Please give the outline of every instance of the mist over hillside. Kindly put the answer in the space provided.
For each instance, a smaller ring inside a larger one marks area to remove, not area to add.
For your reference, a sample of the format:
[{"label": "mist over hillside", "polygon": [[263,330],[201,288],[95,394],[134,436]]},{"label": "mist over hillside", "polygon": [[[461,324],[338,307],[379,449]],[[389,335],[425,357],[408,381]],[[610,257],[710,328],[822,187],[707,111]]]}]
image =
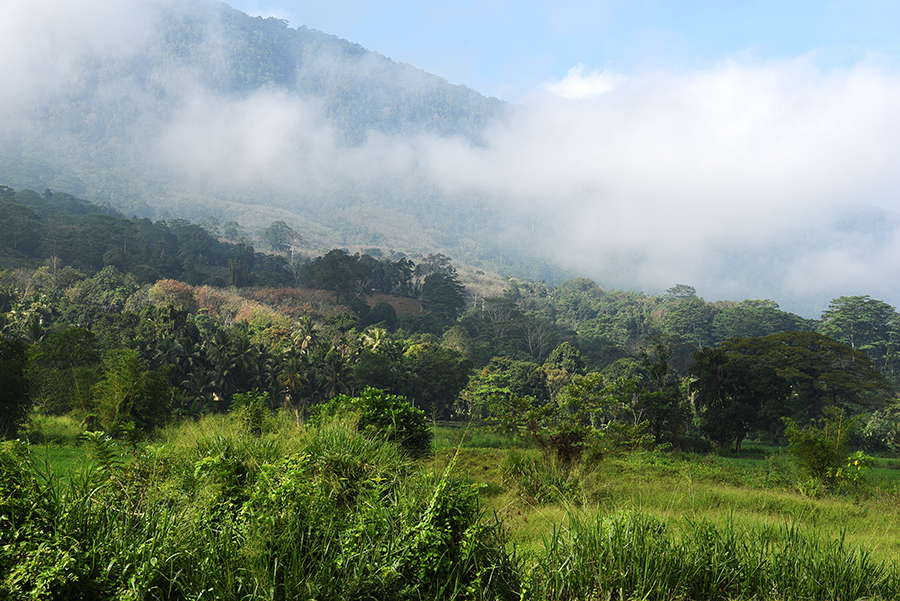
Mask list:
[{"label": "mist over hillside", "polygon": [[253,18],[216,2],[11,0],[0,6],[0,20],[11,25],[0,43],[0,75],[8,92],[0,97],[0,183],[17,188],[52,189],[110,203],[129,214],[237,220],[251,230],[283,219],[316,247],[379,247],[408,252],[444,252],[460,262],[533,278],[559,279],[564,269],[591,277],[605,286],[659,292],[677,283],[691,284],[706,299],[772,298],[789,310],[814,317],[836,295],[867,294],[900,305],[896,160],[900,112],[900,81],[894,68],[874,60],[838,71],[821,71],[809,57],[779,62],[731,61],[684,73],[590,74],[577,69],[515,107],[305,26],[294,29],[278,19]]}]

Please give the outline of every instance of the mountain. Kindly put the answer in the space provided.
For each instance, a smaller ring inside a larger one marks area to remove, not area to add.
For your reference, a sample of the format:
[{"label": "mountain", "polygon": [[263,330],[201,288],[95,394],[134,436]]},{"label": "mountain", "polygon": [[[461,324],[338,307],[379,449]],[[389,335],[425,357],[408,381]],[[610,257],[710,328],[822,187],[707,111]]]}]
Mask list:
[{"label": "mountain", "polygon": [[[70,67],[21,106],[0,130],[0,182],[13,188],[52,189],[107,203],[130,215],[238,221],[251,232],[280,219],[293,227],[314,247],[378,247],[406,252],[442,252],[474,266],[502,267],[526,275],[556,279],[561,272],[521,252],[515,243],[516,222],[486,202],[477,191],[439,189],[418,164],[421,156],[433,156],[439,145],[483,146],[485,130],[501,126],[513,109],[511,105],[367,50],[348,41],[303,26],[293,30],[282,20],[249,16],[220,3],[198,1],[144,3],[146,22],[136,23],[142,12],[124,12],[121,22],[91,24],[97,38],[55,49]],[[116,28],[128,30],[127,40],[114,37]]]},{"label": "mountain", "polygon": [[[281,220],[301,234],[312,253],[334,248],[448,255],[458,264],[555,284],[577,272],[607,287],[659,293],[677,284],[690,284],[705,299],[772,299],[788,310],[814,318],[836,297],[865,294],[900,305],[900,219],[889,158],[895,150],[890,108],[875,114],[862,102],[881,97],[872,90],[897,89],[891,76],[859,67],[832,87],[815,75],[799,88],[791,65],[721,64],[678,76],[645,72],[610,78],[601,95],[572,99],[536,89],[523,107],[491,98],[328,34],[273,19],[254,18],[212,0],[78,0],[8,0],[0,4],[0,22],[9,23],[0,42],[0,186],[65,193],[108,205],[129,216],[189,219],[196,223],[238,222],[252,235]],[[848,114],[867,115],[857,123]]]}]

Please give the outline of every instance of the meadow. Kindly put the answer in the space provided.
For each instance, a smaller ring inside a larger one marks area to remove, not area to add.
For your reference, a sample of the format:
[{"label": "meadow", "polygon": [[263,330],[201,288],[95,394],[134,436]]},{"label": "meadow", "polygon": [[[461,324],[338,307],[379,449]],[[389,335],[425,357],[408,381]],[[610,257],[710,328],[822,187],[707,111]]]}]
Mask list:
[{"label": "meadow", "polygon": [[900,597],[898,459],[880,457],[863,482],[827,493],[804,489],[787,454],[778,448],[747,444],[742,454],[694,454],[643,450],[605,453],[568,466],[547,458],[537,449],[484,427],[433,428],[433,453],[417,458],[359,426],[353,414],[306,425],[289,412],[267,415],[258,431],[239,415],[213,415],[165,428],[150,440],[130,445],[98,435],[80,438],[77,424],[54,418],[32,424],[27,443],[6,442],[0,448],[0,596],[12,599],[389,599],[894,599]]}]

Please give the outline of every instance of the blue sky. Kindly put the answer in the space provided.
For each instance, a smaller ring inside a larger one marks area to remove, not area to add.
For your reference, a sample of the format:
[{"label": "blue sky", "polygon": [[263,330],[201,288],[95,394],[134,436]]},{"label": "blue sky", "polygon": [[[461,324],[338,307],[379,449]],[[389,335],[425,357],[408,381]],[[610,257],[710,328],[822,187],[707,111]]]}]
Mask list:
[{"label": "blue sky", "polygon": [[580,64],[589,71],[631,72],[649,69],[701,69],[728,58],[763,61],[810,55],[824,68],[847,66],[874,56],[895,60],[900,56],[900,2],[883,0],[827,1],[759,1],[567,0],[547,1],[473,0],[446,2],[332,0],[328,3],[284,0],[233,0],[228,4],[250,14],[284,18],[294,27],[302,25],[340,36],[400,62],[406,62],[491,95],[514,101],[544,83],[562,79],[570,69]]}]

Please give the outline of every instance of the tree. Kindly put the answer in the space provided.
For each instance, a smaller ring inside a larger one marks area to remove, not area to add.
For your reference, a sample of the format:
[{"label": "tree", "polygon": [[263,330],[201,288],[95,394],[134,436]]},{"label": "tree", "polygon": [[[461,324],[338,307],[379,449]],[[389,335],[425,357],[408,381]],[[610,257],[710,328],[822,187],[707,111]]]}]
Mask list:
[{"label": "tree", "polygon": [[694,353],[694,362],[689,371],[692,378],[690,388],[694,404],[699,414],[701,428],[712,441],[720,445],[733,443],[735,452],[740,452],[742,441],[748,433],[771,425],[771,418],[779,413],[790,393],[790,386],[788,381],[778,376],[774,368],[765,365],[751,366],[746,360],[730,359],[726,350],[705,348]]},{"label": "tree", "polygon": [[350,392],[351,375],[351,366],[349,360],[342,355],[337,349],[332,348],[326,355],[321,371],[321,375],[323,390],[326,399],[330,399],[342,394],[346,394]]},{"label": "tree", "polygon": [[262,240],[275,252],[285,252],[292,251],[300,243],[301,239],[300,235],[284,222],[284,221],[273,221],[269,226],[262,230],[261,235]]},{"label": "tree", "polygon": [[60,414],[79,409],[85,412],[90,402],[92,386],[99,378],[99,367],[101,358],[96,337],[91,331],[79,327],[49,332],[45,339],[31,348],[29,354],[28,377],[30,381],[34,400],[47,414]]},{"label": "tree", "polygon": [[803,471],[809,476],[819,482],[827,489],[832,488],[837,482],[841,474],[841,468],[846,462],[847,443],[854,424],[854,419],[847,419],[842,409],[830,407],[825,410],[822,418],[805,427],[800,427],[791,419],[785,419],[787,435],[790,441],[790,451]]},{"label": "tree", "polygon": [[516,361],[507,357],[494,357],[485,368],[471,377],[467,386],[461,397],[464,412],[473,417],[488,413],[500,402],[506,402],[514,397],[531,399],[542,406],[550,401],[550,392],[545,371],[536,362]]},{"label": "tree", "polygon": [[451,349],[435,345],[414,345],[404,354],[404,363],[408,371],[409,391],[407,397],[416,400],[415,404],[436,419],[450,419],[453,415],[454,404],[460,392],[467,384],[472,366],[472,362]]},{"label": "tree", "polygon": [[682,284],[678,284],[666,290],[664,298],[668,300],[678,300],[696,298],[696,289],[690,285]]},{"label": "tree", "polygon": [[164,370],[147,370],[142,363],[137,352],[129,349],[113,350],[106,356],[104,375],[95,388],[95,398],[100,425],[106,429],[114,431],[129,422],[133,422],[135,427],[146,432],[164,424],[170,415],[173,397],[173,391]]},{"label": "tree", "polygon": [[421,298],[427,304],[429,309],[444,319],[452,321],[457,319],[466,305],[465,289],[458,279],[455,274],[441,273],[431,273],[425,279],[422,288]]},{"label": "tree", "polygon": [[866,354],[885,374],[896,376],[898,363],[896,354],[900,348],[900,333],[898,329],[900,317],[892,306],[882,301],[872,299],[868,296],[848,296],[832,300],[828,309],[821,315],[819,332]]},{"label": "tree", "polygon": [[826,407],[835,406],[857,412],[863,407],[876,409],[884,405],[885,397],[890,391],[889,383],[875,368],[871,361],[865,354],[826,336],[813,332],[787,332],[759,338],[735,339],[727,341],[722,347],[731,359],[740,359],[755,367],[769,366],[790,383],[795,413],[812,420],[821,417]]},{"label": "tree", "polygon": [[7,438],[14,437],[27,417],[30,406],[30,400],[28,394],[28,382],[26,378],[27,358],[27,346],[20,341],[0,337],[0,437]]},{"label": "tree", "polygon": [[583,374],[585,370],[585,362],[583,357],[579,351],[567,342],[564,342],[557,346],[544,363],[556,365],[571,374]]},{"label": "tree", "polygon": [[734,305],[720,308],[713,319],[713,338],[717,345],[731,338],[741,338],[760,337],[788,331],[811,331],[811,322],[791,313],[784,312],[778,308],[778,304],[770,300],[746,300]]},{"label": "tree", "polygon": [[404,450],[413,455],[420,455],[430,452],[432,434],[424,411],[411,406],[402,396],[391,395],[377,389],[368,387],[356,397],[340,395],[320,407],[314,417],[318,421],[356,411],[360,414],[358,429],[369,436],[383,438],[396,443]]},{"label": "tree", "polygon": [[647,420],[649,432],[654,436],[656,441],[677,443],[689,420],[689,411],[681,386],[681,380],[673,366],[673,357],[677,346],[671,338],[663,336],[649,338],[641,352],[641,362],[649,377],[640,383],[633,409],[635,424]]},{"label": "tree", "polygon": [[312,261],[308,268],[311,272],[312,285],[320,289],[334,291],[336,304],[346,303],[357,297],[371,294],[370,271],[364,268],[360,263],[358,255],[352,255],[341,249],[333,249],[324,255]]},{"label": "tree", "polygon": [[713,337],[712,332],[712,326],[716,311],[714,307],[698,297],[692,295],[678,297],[665,312],[665,332],[678,337],[693,348],[700,348],[711,343]]},{"label": "tree", "polygon": [[32,256],[38,250],[43,232],[43,223],[40,215],[31,208],[15,202],[7,202],[0,200],[0,247],[4,246],[27,256]]}]

